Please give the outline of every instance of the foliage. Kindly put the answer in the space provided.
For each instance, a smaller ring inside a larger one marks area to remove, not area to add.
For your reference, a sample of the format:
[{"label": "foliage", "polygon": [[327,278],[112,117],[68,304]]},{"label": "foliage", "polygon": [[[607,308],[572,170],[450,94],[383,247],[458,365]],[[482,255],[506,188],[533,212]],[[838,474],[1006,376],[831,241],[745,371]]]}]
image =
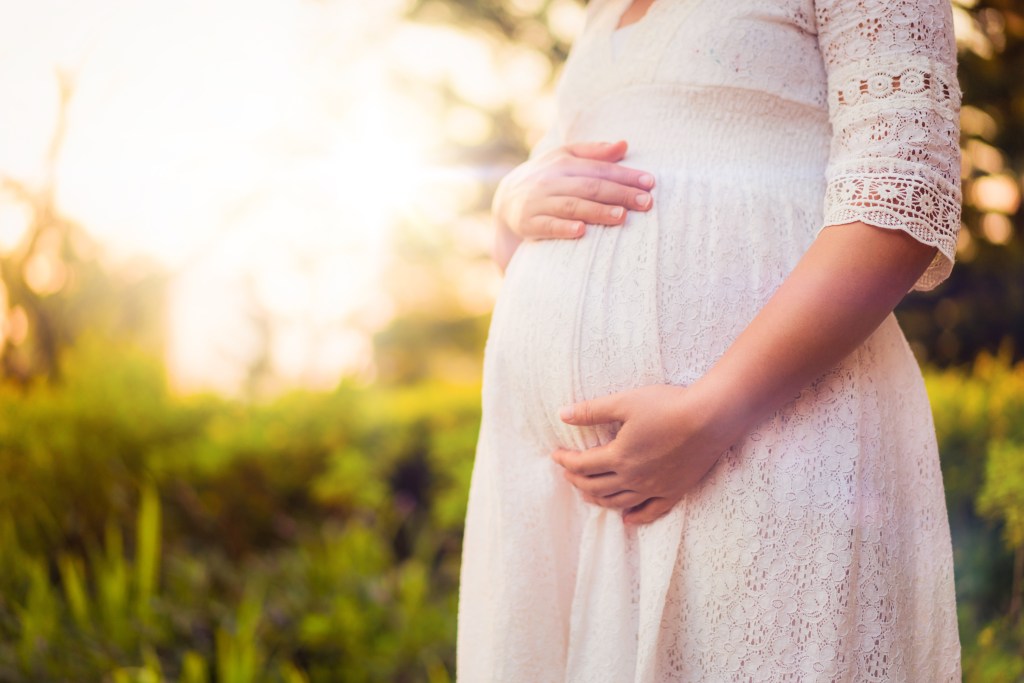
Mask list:
[{"label": "foliage", "polygon": [[[160,364],[137,352],[96,342],[80,344],[66,360],[63,383],[0,391],[0,636],[0,681],[218,681],[446,681],[452,676],[461,528],[478,422],[478,386],[421,382],[397,388],[342,385],[330,393],[294,393],[267,404],[247,404],[207,396],[177,397],[167,390]],[[928,373],[950,501],[966,680],[1018,681],[1024,672],[1024,621],[1014,612],[1011,585],[1024,505],[1024,365],[1012,367],[1005,358],[981,357],[970,373],[951,370]]]},{"label": "foliage", "polygon": [[155,270],[132,268],[122,272],[103,263],[100,248],[79,222],[59,211],[55,182],[67,127],[67,118],[74,92],[74,82],[67,73],[57,71],[58,100],[55,128],[44,161],[44,181],[37,186],[0,174],[0,203],[12,202],[27,210],[32,219],[16,247],[0,255],[0,375],[5,381],[23,384],[60,378],[60,355],[84,334],[129,338],[153,351],[162,345],[162,297],[165,277]]},{"label": "foliage", "polygon": [[963,646],[965,681],[1019,681],[1024,674],[1024,622],[1020,614],[1022,558],[1024,544],[1019,525],[1024,516],[1024,450],[1017,444],[1024,444],[1024,364],[1010,365],[1006,352],[998,358],[984,354],[977,359],[970,373],[952,370],[930,373],[926,378],[932,404],[940,447],[954,546],[961,638]]},{"label": "foliage", "polygon": [[[963,228],[957,254],[958,264],[949,279],[933,292],[911,296],[899,307],[898,316],[919,357],[935,365],[969,364],[982,351],[994,352],[1007,341],[1012,341],[1011,352],[1016,360],[1024,359],[1024,279],[1019,277],[1017,265],[1024,257],[1024,213],[1021,209],[1022,178],[1024,174],[1024,60],[1024,4],[1019,0],[953,0],[959,48],[959,78],[963,94],[962,138],[963,164]],[[455,25],[489,36],[497,45],[525,45],[548,57],[555,77],[570,48],[566,38],[558,33],[553,17],[571,0],[542,0],[510,3],[493,0],[417,0],[410,4],[409,15],[418,21]],[[485,163],[518,163],[528,153],[530,132],[523,129],[513,111],[505,108],[483,112],[495,122],[495,136],[483,150]],[[480,148],[463,150],[463,156],[471,162],[481,154]]]},{"label": "foliage", "polygon": [[[458,311],[419,310],[399,318],[376,338],[378,370],[387,382],[369,388],[346,383],[329,393],[295,393],[261,404],[171,393],[155,353],[160,337],[159,275],[136,279],[103,268],[79,225],[56,211],[52,186],[35,191],[4,178],[4,190],[32,209],[33,223],[23,243],[0,260],[5,334],[0,387],[0,681],[210,682],[446,681],[454,674],[455,611],[461,530],[478,420],[478,386],[433,380],[467,374],[451,370],[478,363],[485,318]],[[1020,616],[1024,567],[1024,366],[1010,363],[1023,352],[1024,291],[1015,267],[1024,246],[1020,209],[1012,202],[993,208],[982,191],[988,179],[1017,183],[1024,164],[1024,13],[1011,0],[958,1],[975,33],[961,48],[961,79],[965,93],[965,240],[953,278],[937,292],[907,300],[899,315],[922,355],[942,364],[974,362],[972,369],[932,371],[927,377],[940,443],[954,547],[966,681],[1024,681],[1024,619]],[[549,30],[554,1],[520,3],[420,0],[408,4],[415,20],[455,22],[504,42],[530,46],[560,65],[569,45]],[[506,106],[492,115],[496,131],[491,144],[464,153],[469,162],[511,161],[524,155],[527,143],[513,107]],[[977,353],[998,346],[1006,336],[1017,343],[998,358]],[[45,261],[57,280],[31,276],[32,264]],[[62,114],[51,156],[55,159],[63,132]]]},{"label": "foliage", "polygon": [[1013,340],[1011,351],[1016,359],[1024,358],[1024,283],[1015,270],[1024,253],[1024,214],[1021,210],[1021,182],[1024,172],[1024,82],[1018,77],[1024,67],[1024,7],[1019,0],[954,0],[958,20],[959,78],[963,94],[962,126],[964,222],[958,253],[959,265],[939,291],[907,302],[903,319],[911,335],[932,360],[943,363],[969,363],[982,350],[994,351],[1007,340]]},{"label": "foliage", "polygon": [[461,528],[477,426],[478,387],[424,383],[404,389],[341,387],[327,394],[296,393],[259,406],[208,397],[175,398],[167,389],[160,365],[140,353],[99,343],[82,343],[66,360],[62,383],[0,389],[0,617],[0,681],[444,681],[453,669],[452,648]]}]

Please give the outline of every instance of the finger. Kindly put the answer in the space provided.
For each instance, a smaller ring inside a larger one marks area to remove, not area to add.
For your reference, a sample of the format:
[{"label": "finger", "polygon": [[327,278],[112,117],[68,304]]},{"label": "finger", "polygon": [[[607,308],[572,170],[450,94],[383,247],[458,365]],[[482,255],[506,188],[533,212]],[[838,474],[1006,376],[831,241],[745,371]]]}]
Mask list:
[{"label": "finger", "polygon": [[631,490],[624,490],[603,498],[608,504],[607,506],[619,509],[628,509],[636,506],[642,503],[647,499],[647,495]]},{"label": "finger", "polygon": [[613,161],[618,161],[624,158],[629,144],[623,139],[615,142],[599,141],[576,142],[565,145],[565,150],[575,157]]},{"label": "finger", "polygon": [[559,417],[564,423],[581,426],[588,425],[590,426],[624,421],[624,417],[619,394],[610,394],[601,397],[565,406],[560,410]]},{"label": "finger", "polygon": [[650,193],[627,183],[623,183],[592,176],[565,176],[551,178],[544,183],[543,191],[553,197],[576,197],[609,206],[622,207],[629,210],[647,211],[652,205],[652,198]]},{"label": "finger", "polygon": [[623,491],[614,495],[601,497],[584,494],[584,499],[596,505],[609,509],[624,511],[641,503],[647,498],[644,494],[639,494],[633,491]]},{"label": "finger", "polygon": [[610,464],[615,460],[607,445],[581,451],[577,451],[566,449],[556,449],[551,455],[553,460],[567,470],[577,475],[597,475],[614,473],[614,468]]},{"label": "finger", "polygon": [[655,181],[653,175],[644,171],[619,164],[596,160],[582,159],[570,156],[552,165],[545,171],[543,177],[549,179],[561,177],[595,177],[643,190],[649,190],[654,187]]},{"label": "finger", "polygon": [[592,505],[608,509],[617,510],[617,512],[620,508],[615,507],[608,498],[591,496],[587,494],[582,494],[581,497],[584,502]]},{"label": "finger", "polygon": [[598,497],[581,492],[581,496],[584,501],[590,504],[608,509],[617,510],[625,510],[642,502],[646,499],[644,495],[630,491],[611,496]]},{"label": "finger", "polygon": [[589,504],[596,506],[614,510],[620,510],[620,508],[613,503],[610,499],[603,497],[597,497],[584,494],[582,496],[583,501]]},{"label": "finger", "polygon": [[536,202],[535,209],[531,204],[531,209],[535,210],[538,216],[552,216],[560,219],[580,221],[586,223],[608,225],[616,225],[624,222],[626,211],[622,206],[612,206],[589,200],[576,196],[551,196]]},{"label": "finger", "polygon": [[574,239],[582,236],[586,230],[584,221],[550,215],[535,215],[520,225],[516,232],[519,237],[534,239]]},{"label": "finger", "polygon": [[651,498],[636,506],[627,509],[623,515],[623,522],[627,524],[636,525],[641,525],[651,523],[664,515],[673,507],[674,503],[665,498]]},{"label": "finger", "polygon": [[614,472],[607,472],[595,475],[581,475],[566,469],[563,475],[566,480],[576,488],[585,494],[597,497],[605,498],[621,492],[625,488]]}]

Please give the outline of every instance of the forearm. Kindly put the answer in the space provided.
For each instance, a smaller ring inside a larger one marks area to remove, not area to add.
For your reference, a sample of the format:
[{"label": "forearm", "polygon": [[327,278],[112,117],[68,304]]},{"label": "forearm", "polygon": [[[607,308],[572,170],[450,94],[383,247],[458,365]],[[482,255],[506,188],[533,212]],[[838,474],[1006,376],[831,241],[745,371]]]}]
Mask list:
[{"label": "forearm", "polygon": [[706,375],[692,386],[701,392],[709,415],[725,432],[738,438],[767,416],[793,400],[799,391],[853,351],[876,330],[931,262],[935,250],[900,231],[877,228],[858,222],[824,229],[798,264],[757,316]]}]

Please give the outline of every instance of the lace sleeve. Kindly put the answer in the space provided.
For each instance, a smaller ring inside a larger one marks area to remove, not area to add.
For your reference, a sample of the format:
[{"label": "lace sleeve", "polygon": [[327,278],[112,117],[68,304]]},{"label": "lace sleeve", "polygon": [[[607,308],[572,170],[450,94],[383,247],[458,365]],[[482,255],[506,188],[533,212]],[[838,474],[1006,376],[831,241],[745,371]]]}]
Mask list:
[{"label": "lace sleeve", "polygon": [[905,231],[921,242],[938,248],[937,255],[913,289],[930,290],[947,277],[953,264],[960,219],[959,87],[956,78],[956,51],[949,0],[815,0],[819,44],[828,75],[829,114],[833,133],[827,177],[824,227],[859,221],[879,227]]}]

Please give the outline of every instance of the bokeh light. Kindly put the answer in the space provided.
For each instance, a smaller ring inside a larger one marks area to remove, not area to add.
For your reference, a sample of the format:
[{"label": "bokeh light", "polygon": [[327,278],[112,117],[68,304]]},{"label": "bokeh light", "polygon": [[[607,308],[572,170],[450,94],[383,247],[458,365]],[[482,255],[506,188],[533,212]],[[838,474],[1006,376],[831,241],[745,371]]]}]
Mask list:
[{"label": "bokeh light", "polygon": [[[341,374],[370,371],[369,337],[394,311],[384,273],[393,246],[395,225],[411,220],[434,225],[464,220],[464,208],[500,172],[444,166],[445,144],[478,145],[494,133],[492,121],[480,109],[523,101],[514,114],[523,126],[540,131],[551,104],[538,96],[552,76],[549,61],[533,50],[446,27],[410,24],[402,19],[406,3],[306,3],[283,0],[157,3],[118,0],[50,1],[5,4],[0,7],[0,39],[10,56],[0,67],[0,172],[32,187],[54,187],[56,207],[100,241],[106,261],[121,264],[147,258],[171,272],[167,355],[177,387],[238,391],[252,355],[268,344],[278,389],[291,385],[330,386]],[[0,243],[14,246],[32,219],[22,203],[0,201]],[[40,294],[61,288],[60,262],[42,252],[31,259],[29,277]],[[464,289],[491,295],[466,297],[476,310],[488,307],[496,285],[495,273],[470,272],[476,283]],[[59,75],[69,79],[71,98],[53,166],[46,163],[59,123]],[[556,15],[564,31],[580,18],[577,5],[565,1]],[[443,84],[465,102],[453,106],[438,94]]]}]

